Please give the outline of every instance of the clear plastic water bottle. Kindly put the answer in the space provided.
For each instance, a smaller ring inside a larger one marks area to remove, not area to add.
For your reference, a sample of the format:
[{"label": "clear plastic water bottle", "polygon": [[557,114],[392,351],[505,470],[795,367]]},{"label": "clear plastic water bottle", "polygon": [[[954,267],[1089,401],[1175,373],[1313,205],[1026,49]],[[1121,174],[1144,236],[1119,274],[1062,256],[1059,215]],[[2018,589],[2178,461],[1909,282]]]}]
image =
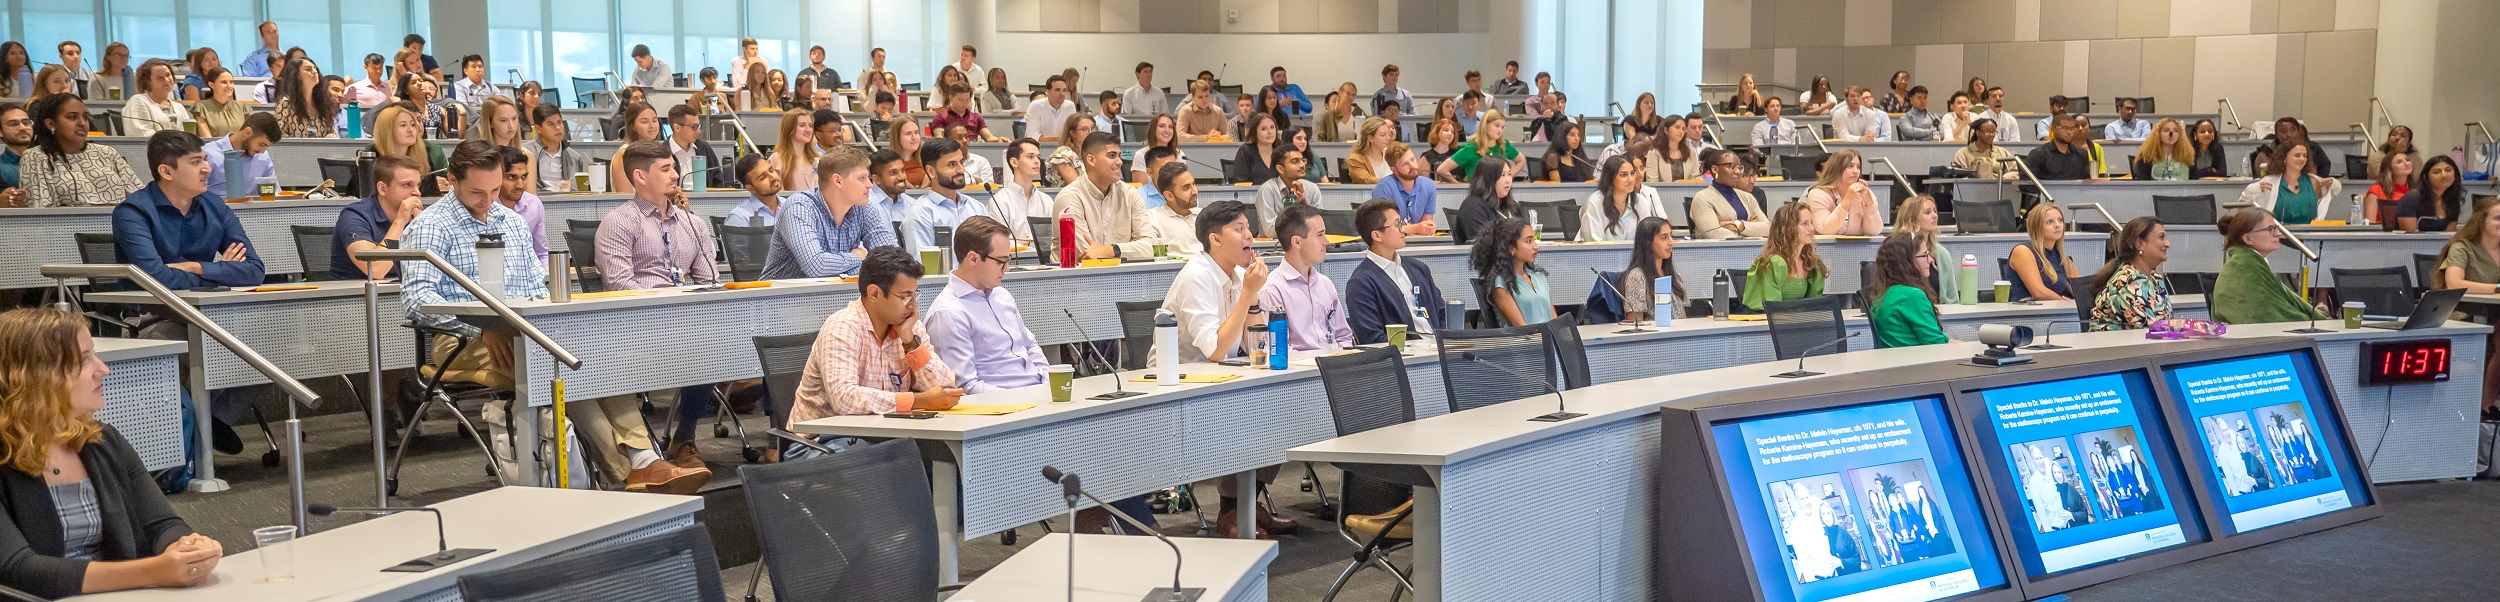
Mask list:
[{"label": "clear plastic water bottle", "polygon": [[2355,194],[2352,199],[2349,206],[2347,223],[2351,225],[2368,225],[2369,221],[2365,208],[2363,195]]}]

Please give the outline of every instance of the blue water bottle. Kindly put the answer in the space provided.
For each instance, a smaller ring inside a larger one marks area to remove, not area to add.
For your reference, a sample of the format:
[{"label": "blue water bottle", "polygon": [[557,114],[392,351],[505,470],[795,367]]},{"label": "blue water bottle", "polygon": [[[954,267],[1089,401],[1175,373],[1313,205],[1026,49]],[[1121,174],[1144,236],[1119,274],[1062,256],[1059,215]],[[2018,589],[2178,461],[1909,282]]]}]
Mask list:
[{"label": "blue water bottle", "polygon": [[1290,347],[1289,322],[1285,311],[1281,307],[1276,311],[1270,312],[1268,326],[1269,336],[1273,338],[1269,357],[1270,369],[1279,371],[1286,370],[1289,364],[1288,356]]},{"label": "blue water bottle", "polygon": [[346,121],[346,137],[350,139],[361,139],[364,131],[362,126],[364,110],[362,106],[351,102],[345,109]]}]

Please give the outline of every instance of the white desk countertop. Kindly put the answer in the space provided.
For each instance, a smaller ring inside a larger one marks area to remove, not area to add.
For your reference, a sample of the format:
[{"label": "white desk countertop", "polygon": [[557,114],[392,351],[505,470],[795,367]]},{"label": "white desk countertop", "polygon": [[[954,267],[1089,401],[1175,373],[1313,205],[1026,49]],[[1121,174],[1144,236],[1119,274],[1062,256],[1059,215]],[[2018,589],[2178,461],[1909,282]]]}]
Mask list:
[{"label": "white desk countertop", "polygon": [[[1154,588],[1171,586],[1172,549],[1154,538],[1137,536],[1083,535],[1076,540],[1076,601],[1136,602]],[[1013,600],[1063,600],[1068,577],[1069,534],[1049,533],[969,584],[949,599],[953,602],[1001,602]],[[1278,556],[1278,545],[1275,541],[1205,538],[1173,538],[1184,556],[1180,578],[1182,586],[1208,588],[1201,602],[1234,600],[1238,589],[1255,585],[1263,589],[1268,565]]]}]

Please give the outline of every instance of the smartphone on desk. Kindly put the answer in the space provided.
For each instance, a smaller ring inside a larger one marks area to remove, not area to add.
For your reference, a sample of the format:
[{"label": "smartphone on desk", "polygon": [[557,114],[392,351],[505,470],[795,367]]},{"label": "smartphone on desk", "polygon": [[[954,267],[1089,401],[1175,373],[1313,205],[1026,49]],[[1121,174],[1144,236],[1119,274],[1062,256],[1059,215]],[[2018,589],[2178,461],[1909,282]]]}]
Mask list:
[{"label": "smartphone on desk", "polygon": [[1236,358],[1221,360],[1215,363],[1223,366],[1238,367],[1246,367],[1250,365],[1249,360]]},{"label": "smartphone on desk", "polygon": [[894,412],[881,414],[886,418],[903,419],[932,419],[940,415],[936,412],[928,411],[911,411],[909,412]]}]

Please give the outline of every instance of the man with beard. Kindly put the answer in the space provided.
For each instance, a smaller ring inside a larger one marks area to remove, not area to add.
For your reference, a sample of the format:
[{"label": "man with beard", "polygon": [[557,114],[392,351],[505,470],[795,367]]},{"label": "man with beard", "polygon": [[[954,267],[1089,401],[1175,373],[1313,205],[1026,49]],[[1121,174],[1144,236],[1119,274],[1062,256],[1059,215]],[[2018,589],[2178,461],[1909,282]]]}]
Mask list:
[{"label": "man with beard", "polygon": [[945,247],[936,242],[935,229],[942,227],[951,231],[967,218],[988,215],[983,203],[961,194],[966,182],[963,165],[965,153],[963,147],[955,141],[947,138],[930,138],[923,142],[919,152],[921,162],[927,167],[930,192],[909,205],[899,217],[904,229],[898,234],[906,250],[917,252],[924,250],[941,250]]}]

